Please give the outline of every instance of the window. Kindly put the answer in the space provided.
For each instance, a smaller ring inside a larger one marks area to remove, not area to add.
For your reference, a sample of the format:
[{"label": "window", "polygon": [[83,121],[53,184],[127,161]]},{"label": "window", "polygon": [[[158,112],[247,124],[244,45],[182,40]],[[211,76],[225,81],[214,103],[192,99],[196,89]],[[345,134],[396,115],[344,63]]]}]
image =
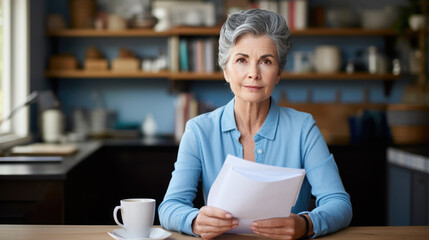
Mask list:
[{"label": "window", "polygon": [[13,109],[26,101],[26,97],[29,93],[29,61],[28,6],[28,0],[0,0],[0,94],[0,115],[2,120],[0,124],[0,142],[1,144],[29,137],[29,112],[28,108],[20,108],[10,119],[6,119]]}]

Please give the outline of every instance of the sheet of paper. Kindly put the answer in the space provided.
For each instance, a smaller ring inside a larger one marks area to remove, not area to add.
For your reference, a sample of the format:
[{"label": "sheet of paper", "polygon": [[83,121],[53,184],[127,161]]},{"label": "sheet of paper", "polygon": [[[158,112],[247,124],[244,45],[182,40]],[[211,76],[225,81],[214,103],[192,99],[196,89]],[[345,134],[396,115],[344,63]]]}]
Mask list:
[{"label": "sheet of paper", "polygon": [[305,170],[272,166],[252,162],[230,155],[228,155],[222,168],[211,188],[209,193],[207,205],[219,208],[229,212],[239,220],[239,227],[229,232],[232,233],[251,233],[249,227],[252,222],[256,220],[280,217],[288,217],[298,197],[305,174]]}]

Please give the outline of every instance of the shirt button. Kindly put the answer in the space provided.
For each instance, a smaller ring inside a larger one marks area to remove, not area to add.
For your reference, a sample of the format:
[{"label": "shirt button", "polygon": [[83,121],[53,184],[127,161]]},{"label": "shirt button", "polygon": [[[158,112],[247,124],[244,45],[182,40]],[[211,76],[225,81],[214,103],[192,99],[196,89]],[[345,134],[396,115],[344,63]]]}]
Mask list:
[{"label": "shirt button", "polygon": [[262,149],[258,149],[257,152],[258,154],[262,154],[263,152],[263,150]]}]

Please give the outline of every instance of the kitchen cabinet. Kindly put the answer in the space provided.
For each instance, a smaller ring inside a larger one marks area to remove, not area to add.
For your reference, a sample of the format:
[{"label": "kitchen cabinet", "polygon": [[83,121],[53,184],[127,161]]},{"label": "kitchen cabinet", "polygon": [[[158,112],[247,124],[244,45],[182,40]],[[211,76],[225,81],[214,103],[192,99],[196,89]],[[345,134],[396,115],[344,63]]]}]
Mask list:
[{"label": "kitchen cabinet", "polygon": [[0,180],[0,223],[5,224],[64,224],[64,181],[60,180],[31,180],[19,179],[17,180]]},{"label": "kitchen cabinet", "polygon": [[429,174],[402,168],[392,164],[390,164],[388,169],[389,181],[389,206],[388,224],[395,226],[418,225],[429,225]]},{"label": "kitchen cabinet", "polygon": [[427,145],[412,146],[388,148],[388,164],[387,168],[388,174],[388,225],[398,226],[417,225],[429,225],[429,167],[428,148]]}]

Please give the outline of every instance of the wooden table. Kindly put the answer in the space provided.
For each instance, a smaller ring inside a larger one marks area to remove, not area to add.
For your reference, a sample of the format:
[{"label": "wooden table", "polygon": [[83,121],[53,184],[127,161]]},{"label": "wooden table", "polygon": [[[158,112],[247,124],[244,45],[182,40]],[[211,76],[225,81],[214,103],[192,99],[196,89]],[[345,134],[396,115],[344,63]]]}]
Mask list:
[{"label": "wooden table", "polygon": [[[87,225],[83,226],[73,225],[0,225],[0,240],[78,240],[106,240],[113,239],[107,233],[118,227],[116,226],[91,226]],[[403,227],[351,227],[336,233],[318,239],[334,240],[339,239],[343,240],[347,239],[354,240],[397,240],[401,239],[424,240],[429,239],[429,226],[407,226]],[[248,239],[252,240],[263,239],[253,235],[239,235],[225,234],[215,239],[232,240],[243,240]],[[176,232],[172,232],[173,234],[167,239],[174,240],[191,240],[196,238],[180,234]]]}]

